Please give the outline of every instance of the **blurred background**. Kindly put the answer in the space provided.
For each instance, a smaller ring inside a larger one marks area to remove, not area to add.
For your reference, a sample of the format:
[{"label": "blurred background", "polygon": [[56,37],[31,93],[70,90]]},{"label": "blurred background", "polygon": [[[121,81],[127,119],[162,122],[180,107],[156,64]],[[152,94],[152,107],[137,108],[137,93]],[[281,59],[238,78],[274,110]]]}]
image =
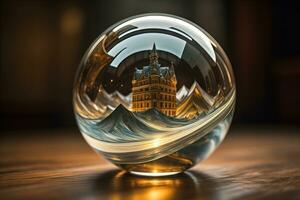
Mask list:
[{"label": "blurred background", "polygon": [[138,14],[153,12],[159,12],[177,15],[197,23],[207,31],[221,44],[231,61],[235,72],[237,87],[237,101],[234,125],[242,124],[279,125],[300,125],[300,109],[298,105],[300,101],[300,30],[299,26],[300,10],[297,1],[279,0],[168,0],[139,0],[75,1],[29,0],[17,1],[1,1],[1,63],[0,80],[1,130],[75,128],[75,122],[72,109],[72,88],[74,76],[79,63],[85,51],[97,36],[103,32],[107,27],[127,17]]}]

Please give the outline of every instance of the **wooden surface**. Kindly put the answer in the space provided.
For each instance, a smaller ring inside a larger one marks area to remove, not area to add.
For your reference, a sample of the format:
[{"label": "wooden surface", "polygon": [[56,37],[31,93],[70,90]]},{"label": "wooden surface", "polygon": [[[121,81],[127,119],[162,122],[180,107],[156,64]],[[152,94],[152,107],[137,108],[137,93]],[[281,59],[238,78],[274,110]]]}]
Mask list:
[{"label": "wooden surface", "polygon": [[121,199],[136,200],[161,199],[181,199],[185,200],[200,199],[283,199],[300,199],[300,133],[297,129],[275,128],[241,128],[232,130],[218,150],[208,159],[185,173],[175,176],[156,178],[147,178],[134,176],[124,173],[105,161],[91,150],[77,131],[55,131],[11,132],[2,133],[0,152],[1,156],[0,181],[0,199],[80,199],[84,200],[101,199],[117,200]]}]

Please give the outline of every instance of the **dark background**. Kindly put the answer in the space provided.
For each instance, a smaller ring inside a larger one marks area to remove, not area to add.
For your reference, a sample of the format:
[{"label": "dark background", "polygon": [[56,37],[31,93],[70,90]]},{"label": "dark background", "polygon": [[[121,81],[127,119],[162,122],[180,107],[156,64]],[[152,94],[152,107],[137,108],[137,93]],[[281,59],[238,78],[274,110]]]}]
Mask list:
[{"label": "dark background", "polygon": [[237,86],[237,103],[234,124],[300,125],[300,111],[299,107],[300,97],[300,27],[300,9],[296,1],[278,0],[269,1],[265,0],[165,0],[145,0],[69,1],[39,1],[25,0],[23,1],[1,1],[1,70],[0,79],[1,97],[1,130],[28,129],[75,128],[75,122],[72,110],[72,86],[75,73],[81,58],[85,51],[96,37],[109,26],[122,19],[133,15],[151,12],[159,12],[177,15],[188,19],[200,25],[212,35],[221,45],[227,53],[234,68]]}]

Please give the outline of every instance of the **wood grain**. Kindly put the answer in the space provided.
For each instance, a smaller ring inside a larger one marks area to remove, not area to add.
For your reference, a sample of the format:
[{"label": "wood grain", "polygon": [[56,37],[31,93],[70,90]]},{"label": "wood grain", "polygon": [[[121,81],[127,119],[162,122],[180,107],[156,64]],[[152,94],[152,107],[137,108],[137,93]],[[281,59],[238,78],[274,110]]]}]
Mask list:
[{"label": "wood grain", "polygon": [[88,146],[78,132],[73,130],[49,131],[6,132],[1,139],[0,153],[1,157],[0,166],[0,199],[110,199],[114,200],[123,199],[139,199],[143,200],[154,199],[227,199],[300,199],[300,133],[297,129],[277,128],[265,128],[238,128],[230,132],[221,146],[210,158],[185,173],[175,176],[155,178],[149,178],[134,176],[119,170],[94,153]]}]

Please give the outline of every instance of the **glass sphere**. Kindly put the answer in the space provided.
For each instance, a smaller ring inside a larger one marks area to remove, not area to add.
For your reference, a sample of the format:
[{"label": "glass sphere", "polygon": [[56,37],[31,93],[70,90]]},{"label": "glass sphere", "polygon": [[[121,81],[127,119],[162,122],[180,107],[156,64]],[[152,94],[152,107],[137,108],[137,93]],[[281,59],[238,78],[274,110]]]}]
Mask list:
[{"label": "glass sphere", "polygon": [[190,168],[210,155],[223,140],[229,128],[234,110],[235,102],[235,84],[231,65],[226,55],[218,43],[200,27],[190,21],[174,16],[162,14],[147,14],[126,19],[110,27],[95,40],[85,54],[82,60],[75,79],[73,95],[74,112],[80,131],[89,145],[112,163],[132,173],[140,175],[168,175],[178,173]]}]

